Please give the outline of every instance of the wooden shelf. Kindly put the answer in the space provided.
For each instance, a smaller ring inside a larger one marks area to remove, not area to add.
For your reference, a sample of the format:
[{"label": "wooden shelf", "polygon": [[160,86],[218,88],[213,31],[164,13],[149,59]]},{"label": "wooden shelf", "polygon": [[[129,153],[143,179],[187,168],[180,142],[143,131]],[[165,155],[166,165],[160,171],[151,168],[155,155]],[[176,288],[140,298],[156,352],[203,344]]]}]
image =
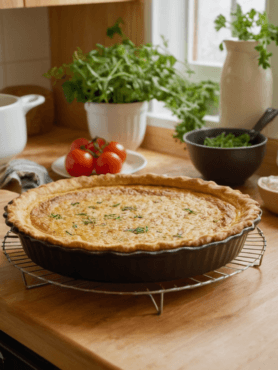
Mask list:
[{"label": "wooden shelf", "polygon": [[124,2],[128,2],[137,1],[135,0],[25,0],[25,7],[40,7],[53,6],[72,5],[93,4],[107,3]]},{"label": "wooden shelf", "polygon": [[18,8],[20,8],[24,7],[24,0],[0,0],[0,9]]},{"label": "wooden shelf", "polygon": [[41,7],[69,5],[79,5],[90,4],[113,3],[118,3],[135,2],[139,0],[0,0],[0,9],[22,8],[25,7],[29,8],[32,7]]}]

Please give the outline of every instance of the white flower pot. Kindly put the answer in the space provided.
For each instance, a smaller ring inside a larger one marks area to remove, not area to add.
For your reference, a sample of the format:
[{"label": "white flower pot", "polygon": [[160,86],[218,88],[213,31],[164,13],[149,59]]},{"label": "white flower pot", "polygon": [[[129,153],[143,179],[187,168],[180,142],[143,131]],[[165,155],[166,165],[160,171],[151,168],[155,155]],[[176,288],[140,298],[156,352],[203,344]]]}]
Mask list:
[{"label": "white flower pot", "polygon": [[122,104],[90,103],[85,103],[85,108],[87,115],[88,126],[90,134],[92,138],[96,136],[104,138],[109,141],[116,141],[122,144],[127,149],[136,150],[141,144],[144,138],[146,127],[146,115],[148,106],[148,102],[141,102]]},{"label": "white flower pot", "polygon": [[[259,53],[254,48],[256,45],[256,41],[252,41],[224,40],[227,51],[227,56],[222,70],[220,86],[220,125],[223,127],[234,127],[250,129],[255,125],[266,109],[272,106],[272,72],[270,68],[264,69],[258,65],[258,59]],[[262,132],[268,136],[273,134],[278,131],[272,124],[265,128]]]}]

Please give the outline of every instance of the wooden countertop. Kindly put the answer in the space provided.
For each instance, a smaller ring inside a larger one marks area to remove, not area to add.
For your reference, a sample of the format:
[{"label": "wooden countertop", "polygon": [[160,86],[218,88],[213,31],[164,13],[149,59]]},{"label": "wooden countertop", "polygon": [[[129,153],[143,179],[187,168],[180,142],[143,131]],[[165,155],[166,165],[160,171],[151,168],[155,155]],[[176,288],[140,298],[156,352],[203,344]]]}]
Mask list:
[{"label": "wooden countertop", "polygon": [[[273,369],[278,367],[278,289],[278,246],[277,242],[278,228],[278,216],[266,211],[258,194],[256,183],[258,176],[254,175],[239,190],[249,194],[262,204],[263,216],[260,225],[267,239],[267,247],[261,268],[250,268],[242,273],[218,283],[191,290],[165,294],[164,300],[164,313],[158,317],[149,296],[113,296],[81,292],[49,285],[29,290],[25,289],[20,272],[8,262],[2,252],[0,256],[0,329],[62,369],[124,369],[128,370],[157,369],[188,369],[192,370],[213,369]],[[54,180],[61,178],[50,170],[51,163],[58,157],[65,154],[72,140],[83,135],[84,133],[56,127],[51,133],[42,136],[30,138],[26,148],[20,156],[37,162],[45,166]],[[140,148],[139,151],[148,159],[148,166],[139,173],[153,172],[159,174],[184,175],[193,177],[200,176],[189,160]],[[0,209],[16,195],[6,190],[0,190]],[[0,237],[1,241],[8,228],[1,219],[0,224]],[[17,190],[14,184],[9,189]]]}]

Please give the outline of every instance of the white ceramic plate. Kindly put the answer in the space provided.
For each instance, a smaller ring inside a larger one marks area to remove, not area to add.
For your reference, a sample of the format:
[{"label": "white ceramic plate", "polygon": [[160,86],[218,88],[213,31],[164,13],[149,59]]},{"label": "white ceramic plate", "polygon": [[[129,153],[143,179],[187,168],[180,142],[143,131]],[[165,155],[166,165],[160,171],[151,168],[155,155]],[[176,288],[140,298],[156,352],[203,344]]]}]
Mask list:
[{"label": "white ceramic plate", "polygon": [[[126,150],[127,154],[127,156],[126,160],[123,165],[122,169],[120,173],[123,174],[131,174],[136,172],[142,169],[146,166],[147,162],[147,161],[144,156],[134,151],[128,150]],[[52,163],[51,167],[54,172],[64,177],[70,178],[71,177],[67,172],[65,168],[65,160],[66,156],[62,156]]]}]

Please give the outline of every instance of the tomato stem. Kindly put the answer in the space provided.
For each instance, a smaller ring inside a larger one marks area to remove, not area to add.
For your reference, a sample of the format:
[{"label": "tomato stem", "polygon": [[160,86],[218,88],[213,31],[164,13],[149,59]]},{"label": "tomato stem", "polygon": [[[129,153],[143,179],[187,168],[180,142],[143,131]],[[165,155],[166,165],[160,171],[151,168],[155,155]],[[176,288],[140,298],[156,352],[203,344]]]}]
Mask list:
[{"label": "tomato stem", "polygon": [[82,149],[82,150],[87,152],[93,156],[94,158],[98,158],[98,155],[85,147],[83,144],[81,147],[80,145],[80,149]]}]

